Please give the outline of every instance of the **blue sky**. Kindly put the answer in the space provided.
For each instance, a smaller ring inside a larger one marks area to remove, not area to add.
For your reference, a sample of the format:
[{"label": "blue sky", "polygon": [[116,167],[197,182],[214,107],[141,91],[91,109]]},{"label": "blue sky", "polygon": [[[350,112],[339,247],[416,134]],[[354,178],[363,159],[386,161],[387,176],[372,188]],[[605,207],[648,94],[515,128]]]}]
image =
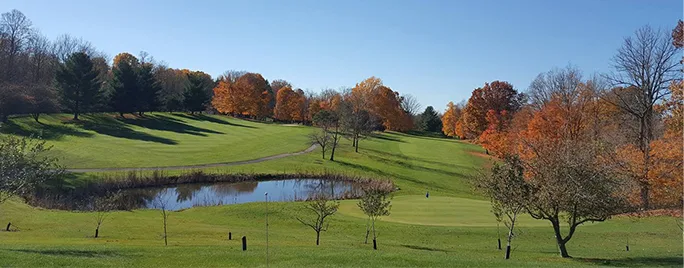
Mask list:
[{"label": "blue sky", "polygon": [[318,91],[324,88],[352,87],[356,83],[370,76],[381,77],[386,85],[399,92],[416,96],[423,106],[431,105],[441,111],[449,100],[457,102],[468,98],[473,89],[493,80],[509,80],[518,90],[525,91],[535,76],[554,67],[564,67],[571,63],[588,74],[608,71],[612,57],[624,38],[646,24],[669,31],[675,26],[683,11],[682,0],[668,0],[504,1],[334,1],[330,0],[310,1],[289,0],[281,1],[218,1],[130,0],[104,1],[70,0],[65,1],[1,0],[0,12],[18,9],[31,19],[36,27],[51,39],[64,33],[84,38],[112,57],[119,52],[129,52],[136,55],[143,50],[172,67],[201,70],[215,76],[232,69],[259,72],[269,80],[286,79],[296,87]]}]

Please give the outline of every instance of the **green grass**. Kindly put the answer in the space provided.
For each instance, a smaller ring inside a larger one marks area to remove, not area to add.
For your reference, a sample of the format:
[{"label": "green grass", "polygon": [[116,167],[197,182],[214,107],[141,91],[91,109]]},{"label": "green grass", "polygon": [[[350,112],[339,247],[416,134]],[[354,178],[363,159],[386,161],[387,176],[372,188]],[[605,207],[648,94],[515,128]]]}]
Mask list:
[{"label": "green grass", "polygon": [[[468,182],[470,176],[478,169],[490,163],[478,146],[448,139],[383,132],[361,142],[361,153],[354,153],[348,140],[343,140],[334,162],[322,160],[319,152],[247,165],[208,169],[207,172],[253,172],[266,173],[324,171],[392,178],[399,189],[393,196],[392,215],[382,218],[378,225],[379,251],[373,251],[371,245],[362,243],[366,221],[356,207],[356,200],[343,200],[339,212],[330,218],[330,230],[322,234],[320,247],[315,246],[315,233],[295,220],[293,216],[302,214],[301,203],[269,203],[269,242],[270,264],[275,267],[301,267],[305,266],[390,267],[414,266],[435,267],[554,267],[609,266],[629,267],[682,266],[682,233],[672,217],[653,217],[634,221],[628,218],[616,218],[606,222],[580,226],[567,248],[573,259],[558,258],[552,230],[546,222],[522,216],[511,260],[503,260],[503,252],[496,249],[497,228],[487,201],[472,190]],[[264,203],[195,208],[172,213],[169,220],[169,247],[163,245],[160,213],[154,210],[123,211],[112,213],[102,227],[101,238],[92,239],[96,219],[92,213],[57,211],[30,207],[14,199],[0,206],[0,223],[11,221],[20,228],[18,232],[0,232],[0,266],[115,266],[174,266],[265,266],[265,219],[266,207]],[[236,124],[266,128],[292,135],[303,135],[312,129],[305,127],[288,127],[215,117]],[[115,142],[125,142],[126,138],[100,137],[96,134],[88,137],[63,136],[50,142],[79,147],[81,142],[97,144],[107,138]],[[72,180],[98,179],[102,173],[79,175]],[[239,237],[248,236],[249,251],[241,251]],[[230,139],[228,134],[213,134],[196,138]],[[221,124],[205,122],[207,129],[230,128]],[[239,157],[226,147],[225,158]],[[624,246],[628,238],[631,246],[631,252],[625,252]],[[119,158],[127,155],[107,155],[98,158]],[[136,140],[131,142],[141,145],[154,142]],[[247,143],[237,141],[234,146],[249,147]],[[207,162],[211,160],[188,158],[188,161]],[[235,239],[229,242],[226,237],[229,230]],[[154,152],[139,151],[141,158]],[[142,133],[154,130],[131,128]],[[430,198],[425,198],[425,191],[430,191]],[[181,136],[186,134],[164,133]]]},{"label": "green grass", "polygon": [[137,167],[148,167],[190,165],[247,160],[284,153],[302,151],[309,146],[306,135],[311,129],[297,126],[286,127],[274,124],[258,123],[218,116],[157,113],[152,113],[138,119],[128,114],[129,119],[119,119],[112,115],[105,114],[83,115],[80,122],[71,122],[71,115],[55,115],[41,116],[39,124],[28,117],[16,118],[0,129],[0,133],[28,136],[41,136],[54,146],[53,151],[63,165],[70,168]]}]

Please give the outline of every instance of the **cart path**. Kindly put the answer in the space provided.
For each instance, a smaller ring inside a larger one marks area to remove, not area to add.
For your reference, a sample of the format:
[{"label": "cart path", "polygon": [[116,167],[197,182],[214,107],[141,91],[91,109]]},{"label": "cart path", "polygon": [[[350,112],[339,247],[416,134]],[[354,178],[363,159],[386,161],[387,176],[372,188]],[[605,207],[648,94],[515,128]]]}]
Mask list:
[{"label": "cart path", "polygon": [[243,165],[256,163],[278,159],[310,153],[318,147],[315,144],[303,151],[291,153],[287,153],[264,157],[256,159],[239,161],[218,163],[204,164],[193,165],[177,166],[151,167],[125,168],[81,168],[65,169],[65,171],[75,173],[101,172],[118,171],[126,172],[129,171],[143,171],[166,170],[198,169],[203,168],[221,167]]}]

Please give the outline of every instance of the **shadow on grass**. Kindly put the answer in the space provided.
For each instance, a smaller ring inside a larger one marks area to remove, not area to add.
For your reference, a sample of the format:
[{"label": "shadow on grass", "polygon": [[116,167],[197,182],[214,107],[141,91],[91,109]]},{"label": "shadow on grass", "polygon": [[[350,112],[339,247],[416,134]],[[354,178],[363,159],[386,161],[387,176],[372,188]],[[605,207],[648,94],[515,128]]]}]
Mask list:
[{"label": "shadow on grass", "polygon": [[101,134],[121,138],[137,140],[160,143],[170,145],[174,145],[178,143],[174,140],[152,135],[134,130],[121,121],[106,115],[88,115],[83,117],[88,120],[76,121],[69,122],[73,124],[79,125],[84,129],[90,130]]},{"label": "shadow on grass", "polygon": [[146,115],[145,117],[133,118],[129,118],[117,119],[124,123],[154,130],[164,131],[201,136],[206,136],[205,133],[218,134],[224,134],[221,132],[197,127],[186,124],[181,120],[164,115]]},{"label": "shadow on grass", "polygon": [[[463,177],[465,175],[457,172],[448,171],[440,169],[427,167],[418,165],[411,164],[411,163],[398,160],[394,160],[378,156],[367,154],[369,158],[376,161],[388,164],[395,165],[414,170],[420,170],[430,172],[438,173],[450,176],[459,176]],[[446,165],[445,163],[440,165]]]},{"label": "shadow on grass", "polygon": [[427,182],[414,178],[407,176],[394,174],[378,169],[370,167],[363,165],[347,162],[339,160],[335,160],[335,162],[343,166],[353,168],[362,171],[366,172],[370,172],[381,176],[400,179],[405,180],[417,184],[428,186],[435,189],[445,189],[445,188],[437,186]]},{"label": "shadow on grass", "polygon": [[92,133],[84,132],[70,126],[39,123],[33,121],[29,121],[22,124],[18,124],[13,120],[11,120],[4,124],[0,129],[0,133],[9,134],[26,137],[39,137],[48,140],[57,140],[65,136],[88,137],[92,136]]},{"label": "shadow on grass", "polygon": [[406,142],[400,139],[383,134],[381,134],[374,133],[369,135],[370,137],[378,139],[390,141],[397,142],[405,143]]},{"label": "shadow on grass", "polygon": [[409,161],[416,161],[437,165],[445,165],[449,166],[456,167],[456,165],[450,164],[443,162],[428,160],[416,157],[411,157],[401,154],[394,153],[377,150],[368,148],[363,148],[359,150],[362,151],[367,151],[375,154],[382,155],[386,155],[397,158]]},{"label": "shadow on grass", "polygon": [[222,119],[202,114],[189,114],[179,113],[175,113],[172,115],[188,119],[200,121],[205,121],[213,123],[234,126],[238,127],[251,128],[258,128],[256,127],[233,123]]},{"label": "shadow on grass", "polygon": [[625,267],[681,267],[684,263],[683,259],[680,257],[633,257],[635,258],[611,259],[585,258],[574,258],[574,260],[591,263],[598,265],[604,266]]},{"label": "shadow on grass", "polygon": [[60,249],[47,249],[43,250],[27,249],[10,249],[7,251],[36,254],[56,256],[71,257],[95,258],[102,257],[111,257],[122,256],[118,253],[113,251],[106,251],[84,250]]},{"label": "shadow on grass", "polygon": [[450,252],[447,250],[435,248],[426,247],[413,245],[408,245],[404,244],[400,246],[402,246],[410,249],[427,251],[440,252]]}]

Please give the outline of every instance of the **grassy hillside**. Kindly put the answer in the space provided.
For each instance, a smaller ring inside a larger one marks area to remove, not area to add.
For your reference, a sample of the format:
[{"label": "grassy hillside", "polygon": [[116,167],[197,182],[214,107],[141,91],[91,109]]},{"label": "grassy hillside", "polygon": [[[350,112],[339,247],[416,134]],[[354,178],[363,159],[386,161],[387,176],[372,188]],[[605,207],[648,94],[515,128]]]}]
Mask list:
[{"label": "grassy hillside", "polygon": [[[682,236],[675,219],[668,217],[655,217],[638,220],[619,218],[605,222],[580,226],[567,248],[574,259],[562,259],[557,256],[552,230],[547,223],[524,216],[521,220],[511,260],[503,260],[503,252],[496,250],[497,227],[487,201],[472,191],[468,179],[477,169],[489,165],[490,161],[478,146],[453,140],[393,133],[382,133],[361,141],[360,153],[353,152],[349,141],[343,140],[334,161],[322,160],[318,150],[312,153],[253,164],[207,169],[206,172],[247,172],[270,173],[316,171],[330,171],[380,177],[390,177],[400,189],[395,193],[391,215],[378,222],[379,251],[373,251],[371,244],[362,244],[366,221],[353,200],[342,201],[340,211],[331,218],[329,231],[322,234],[321,245],[315,247],[315,233],[295,220],[295,215],[302,215],[301,203],[269,203],[269,241],[270,265],[277,267],[326,266],[379,267],[425,266],[430,267],[537,267],[620,266],[625,267],[682,266]],[[11,221],[20,229],[16,232],[0,232],[0,266],[205,266],[266,266],[265,229],[266,204],[262,203],[196,208],[171,213],[169,225],[169,247],[163,245],[160,211],[152,210],[121,211],[111,214],[102,227],[101,238],[92,239],[96,216],[92,213],[70,212],[33,208],[15,200],[0,205],[0,223]],[[176,145],[159,144],[155,142],[114,137],[100,133],[81,137],[70,135],[50,139],[55,146],[88,148],[84,143],[100,147],[100,155],[94,154],[89,157],[111,160],[120,164],[129,153],[114,155],[105,148],[118,147],[124,153],[128,148],[100,143],[130,142],[139,146],[179,146],[191,139],[212,149],[211,142],[199,142],[204,138],[220,141],[229,140],[232,132],[243,128],[211,122],[197,122],[193,125],[225,134],[211,133],[203,136],[143,128],[132,122],[125,127],[143,133],[150,133],[179,141]],[[220,117],[211,117],[231,124],[252,126],[260,130],[281,131],[281,135],[270,140],[287,144],[294,139],[302,141],[294,151],[304,149],[308,127],[291,127],[254,123]],[[258,148],[250,135],[268,135],[255,131],[244,135],[221,152],[198,152],[194,158],[178,156],[178,164],[209,163],[216,158],[200,158],[221,153],[225,159],[240,159],[241,155],[230,148]],[[239,238],[244,235],[249,239],[248,252],[241,251]],[[140,150],[135,157],[145,159],[160,152]],[[98,179],[101,173],[78,175],[75,180]],[[632,250],[626,253],[623,248],[628,237]],[[174,156],[176,147],[172,147],[163,155]],[[182,116],[158,115],[186,121]],[[155,166],[166,161],[158,159],[152,159]],[[232,232],[234,240],[227,241],[227,232]],[[56,124],[59,117],[51,117],[50,121]],[[49,130],[49,125],[35,127]],[[29,124],[21,118],[17,123]],[[426,190],[430,192],[430,198],[425,197]],[[100,166],[107,166],[103,159]]]},{"label": "grassy hillside", "polygon": [[301,151],[309,146],[306,135],[310,130],[304,127],[292,126],[287,127],[274,124],[257,123],[218,116],[158,113],[151,113],[142,118],[137,118],[119,119],[113,115],[104,114],[84,115],[80,122],[71,122],[71,115],[54,115],[42,116],[38,124],[28,117],[17,118],[0,128],[0,133],[27,136],[39,136],[49,141],[54,147],[53,151],[60,159],[62,164],[70,168],[137,167],[147,167],[189,165],[246,160],[283,153]]}]

